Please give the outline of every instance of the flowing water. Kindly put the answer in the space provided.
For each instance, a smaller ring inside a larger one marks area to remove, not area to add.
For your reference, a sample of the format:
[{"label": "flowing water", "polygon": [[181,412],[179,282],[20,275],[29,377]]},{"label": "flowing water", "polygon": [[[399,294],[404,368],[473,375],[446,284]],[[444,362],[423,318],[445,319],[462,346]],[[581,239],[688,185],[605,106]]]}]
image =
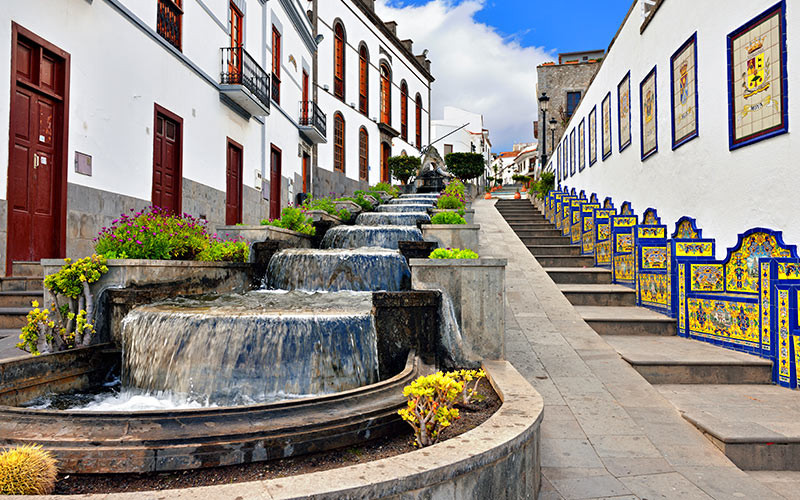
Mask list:
[{"label": "flowing water", "polygon": [[423,213],[427,213],[427,209],[433,208],[432,204],[396,204],[394,205],[382,205],[378,206],[375,210],[377,212],[399,212],[404,213],[408,212]]},{"label": "flowing water", "polygon": [[363,247],[375,247],[398,250],[398,241],[423,241],[422,233],[418,228],[409,226],[375,225],[377,226],[340,226],[329,229],[322,240],[322,248],[331,249],[329,248],[352,249]]},{"label": "flowing water", "polygon": [[431,218],[426,212],[380,212],[368,212],[357,215],[356,222],[356,226],[377,226],[388,225],[415,226],[419,223],[430,223]]}]

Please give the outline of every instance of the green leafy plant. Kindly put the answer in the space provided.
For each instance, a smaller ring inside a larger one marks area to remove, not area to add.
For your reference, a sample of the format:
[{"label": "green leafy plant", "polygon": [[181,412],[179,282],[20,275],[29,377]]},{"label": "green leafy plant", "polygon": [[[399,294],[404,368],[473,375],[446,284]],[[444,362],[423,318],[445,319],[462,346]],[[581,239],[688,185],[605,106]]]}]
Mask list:
[{"label": "green leafy plant", "polygon": [[367,191],[363,190],[358,190],[354,192],[354,196],[358,197],[362,197],[371,196],[375,201],[373,207],[380,205],[383,202],[379,194],[374,188],[369,188],[371,189]]},{"label": "green leafy plant", "polygon": [[336,207],[334,201],[327,197],[320,198],[308,198],[301,207],[302,210],[321,210],[331,215],[337,216],[346,222],[350,220],[350,212],[344,208],[340,210]]},{"label": "green leafy plant", "polygon": [[[412,428],[414,433],[414,444],[419,447],[429,446],[438,442],[442,431],[460,417],[459,410],[454,406],[457,404],[468,405],[473,398],[478,398],[477,386],[481,378],[485,377],[483,370],[462,370],[446,373],[441,372],[419,377],[403,389],[403,394],[407,399],[407,406],[397,412]],[[470,381],[474,383],[470,388]]]},{"label": "green leafy plant", "polygon": [[49,309],[40,309],[38,301],[31,302],[34,309],[28,313],[25,325],[21,328],[20,342],[16,346],[35,355],[40,354],[40,344],[44,346],[47,352],[55,352],[79,346],[91,345],[95,329],[93,324],[95,308],[90,284],[98,281],[108,270],[105,257],[96,254],[76,261],[65,259],[65,265],[57,272],[45,277],[44,286],[53,293],[54,301]]},{"label": "green leafy plant", "polygon": [[449,172],[464,182],[479,177],[484,174],[485,164],[483,156],[477,153],[450,153],[445,156],[445,162]]},{"label": "green leafy plant", "polygon": [[544,200],[549,193],[555,186],[555,176],[553,172],[543,172],[540,178],[537,182],[536,188],[538,194],[537,198]]},{"label": "green leafy plant", "polygon": [[480,255],[469,249],[460,249],[456,248],[452,249],[448,248],[444,249],[439,248],[433,251],[429,256],[430,259],[478,259]]},{"label": "green leafy plant", "polygon": [[315,229],[312,224],[313,220],[309,217],[300,209],[292,207],[285,207],[281,212],[281,217],[272,221],[262,220],[260,224],[287,229],[309,235],[315,235]]},{"label": "green leafy plant", "polygon": [[419,170],[421,166],[421,162],[418,157],[414,156],[401,155],[399,156],[390,157],[387,162],[389,171],[391,175],[400,181],[403,185],[407,184],[409,178],[415,175]]},{"label": "green leafy plant", "polygon": [[436,224],[457,225],[466,224],[466,221],[464,217],[455,212],[449,211],[447,212],[441,212],[434,215],[431,219],[431,224]]},{"label": "green leafy plant", "polygon": [[0,495],[50,495],[54,490],[58,473],[56,461],[52,454],[42,449],[41,445],[31,445],[27,444],[4,450],[0,455]]},{"label": "green leafy plant", "polygon": [[442,209],[462,209],[466,206],[462,197],[458,195],[443,195],[437,199],[437,208]]},{"label": "green leafy plant", "polygon": [[249,246],[247,242],[242,240],[223,240],[213,236],[208,245],[198,256],[197,260],[203,261],[222,262],[247,262],[249,258]]},{"label": "green leafy plant", "polygon": [[352,197],[345,197],[336,199],[335,201],[351,201],[359,205],[364,212],[373,210],[373,206],[371,202],[365,198],[363,191],[357,191],[357,194]]},{"label": "green leafy plant", "polygon": [[526,175],[518,174],[514,174],[513,176],[512,174],[512,179],[514,182],[525,183],[530,181],[531,177]]},{"label": "green leafy plant", "polygon": [[383,191],[387,193],[393,197],[399,196],[399,189],[391,184],[386,182],[381,182],[370,188],[372,192]]},{"label": "green leafy plant", "polygon": [[454,179],[447,185],[444,191],[444,194],[458,197],[463,199],[465,195],[465,186],[463,182],[458,179]]}]

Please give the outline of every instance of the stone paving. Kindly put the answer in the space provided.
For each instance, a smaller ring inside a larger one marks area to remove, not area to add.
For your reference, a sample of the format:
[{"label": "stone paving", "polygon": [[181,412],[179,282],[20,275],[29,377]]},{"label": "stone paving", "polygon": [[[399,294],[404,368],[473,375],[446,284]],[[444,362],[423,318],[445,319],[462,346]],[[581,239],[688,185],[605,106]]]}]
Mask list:
[{"label": "stone paving", "polygon": [[793,498],[776,492],[791,492],[793,477],[782,474],[749,474],[740,470],[694,427],[683,419],[677,409],[620,357],[610,345],[586,324],[494,207],[495,200],[474,201],[476,223],[481,225],[479,252],[482,257],[507,258],[506,357],[544,397],[545,405],[541,449],[543,482],[540,499],[642,498],[650,500],[662,498],[703,499],[753,498],[758,499]]},{"label": "stone paving", "polygon": [[0,361],[7,359],[29,355],[25,352],[15,347],[19,340],[20,330],[4,329],[0,331]]}]

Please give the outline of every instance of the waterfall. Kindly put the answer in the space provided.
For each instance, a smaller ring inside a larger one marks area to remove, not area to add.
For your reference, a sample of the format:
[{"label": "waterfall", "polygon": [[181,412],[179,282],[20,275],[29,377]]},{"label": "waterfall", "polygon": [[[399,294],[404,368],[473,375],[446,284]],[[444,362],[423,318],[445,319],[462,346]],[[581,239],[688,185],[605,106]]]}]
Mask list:
[{"label": "waterfall", "polygon": [[302,249],[288,249],[277,253],[271,258],[267,273],[267,286],[272,289],[316,291],[337,291],[341,290],[364,291],[402,291],[410,288],[410,270],[405,259],[398,251],[378,248],[361,248],[357,249],[332,249],[324,250]]},{"label": "waterfall", "polygon": [[340,226],[329,229],[322,240],[322,248],[331,248],[352,249],[362,247],[375,247],[398,250],[398,241],[422,241],[422,233],[417,227],[381,225],[383,226]]},{"label": "waterfall", "polygon": [[431,207],[435,204],[436,200],[435,198],[398,198],[390,200],[385,205],[411,204],[427,205],[427,206]]},{"label": "waterfall", "polygon": [[182,394],[218,405],[245,404],[283,399],[288,395],[316,395],[338,392],[378,382],[378,362],[375,324],[371,313],[372,298],[370,293],[343,292],[332,294],[258,291],[238,296],[224,296],[211,301],[179,299],[136,308],[123,320],[123,385],[149,393],[160,392]]},{"label": "waterfall", "polygon": [[395,204],[391,205],[381,205],[374,209],[378,212],[408,212],[427,213],[427,210],[433,208],[433,204]]},{"label": "waterfall", "polygon": [[366,212],[358,215],[356,219],[356,225],[371,226],[388,225],[415,226],[419,223],[430,223],[430,217],[427,213],[421,212],[418,213],[414,212],[407,213],[399,212]]}]

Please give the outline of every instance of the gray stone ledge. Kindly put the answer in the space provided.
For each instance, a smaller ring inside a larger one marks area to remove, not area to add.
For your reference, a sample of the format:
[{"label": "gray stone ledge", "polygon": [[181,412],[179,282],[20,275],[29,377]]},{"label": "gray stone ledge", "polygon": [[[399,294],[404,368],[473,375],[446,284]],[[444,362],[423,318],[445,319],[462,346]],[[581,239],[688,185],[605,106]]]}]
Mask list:
[{"label": "gray stone ledge", "polygon": [[[126,266],[127,267],[173,267],[196,268],[247,268],[251,265],[247,263],[225,262],[197,261],[177,260],[135,259],[108,259],[107,262],[108,267]],[[46,269],[55,267],[60,269],[65,263],[63,259],[42,259],[41,264],[45,270],[44,274],[47,275],[59,270],[57,269]]]},{"label": "gray stone ledge", "polygon": [[465,267],[507,267],[507,259],[501,258],[480,258],[478,259],[410,259],[409,264],[412,267],[450,267],[454,266]]},{"label": "gray stone ledge", "polygon": [[544,407],[542,396],[506,361],[485,361],[484,365],[491,383],[502,400],[502,407],[482,425],[464,434],[441,443],[405,454],[359,465],[272,480],[152,492],[61,496],[52,498],[69,498],[121,500],[158,499],[171,500],[178,499],[211,500],[234,497],[238,500],[310,498],[314,499],[441,498],[452,499],[485,497],[489,493],[493,499],[537,498],[540,482],[539,436]]},{"label": "gray stone ledge", "polygon": [[437,229],[460,230],[480,230],[480,224],[423,224],[422,229]]}]

